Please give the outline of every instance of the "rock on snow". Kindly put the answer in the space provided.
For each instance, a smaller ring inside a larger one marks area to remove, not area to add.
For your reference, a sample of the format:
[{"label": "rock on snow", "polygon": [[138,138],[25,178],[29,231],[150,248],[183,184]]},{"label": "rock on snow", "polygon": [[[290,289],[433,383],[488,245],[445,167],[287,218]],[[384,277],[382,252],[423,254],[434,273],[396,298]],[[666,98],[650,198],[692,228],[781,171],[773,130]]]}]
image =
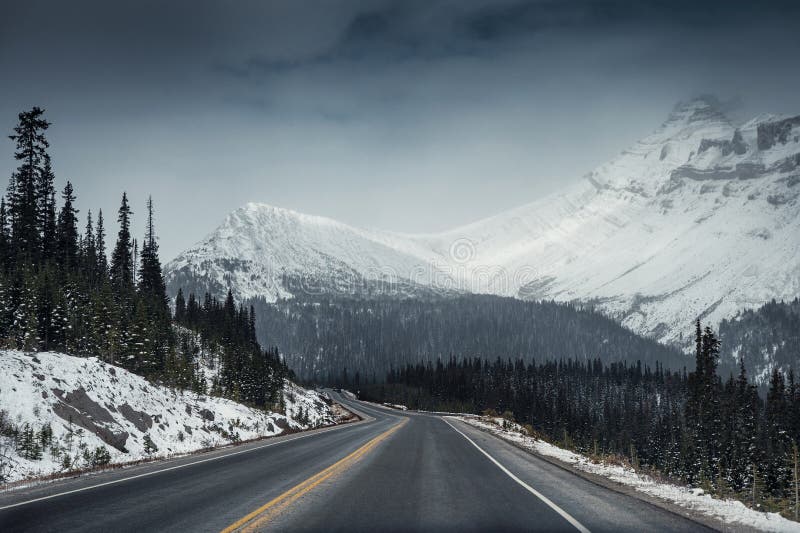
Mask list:
[{"label": "rock on snow", "polygon": [[[35,433],[48,424],[52,428],[55,446],[44,450],[40,460],[25,459],[11,443],[11,437],[0,435],[0,461],[6,463],[3,473],[6,483],[62,471],[63,454],[69,454],[79,468],[86,465],[81,455],[84,449],[92,454],[99,446],[108,449],[112,463],[133,461],[149,457],[169,456],[243,440],[276,435],[290,429],[301,429],[334,423],[334,417],[328,405],[318,393],[287,383],[284,392],[287,415],[265,412],[225,399],[176,390],[154,384],[139,376],[95,358],[81,358],[58,353],[27,353],[4,349],[0,353],[0,409],[6,413],[6,423],[22,430],[27,423]],[[309,417],[306,427],[293,418],[302,410]],[[152,443],[151,454],[145,451],[146,436]]]}]

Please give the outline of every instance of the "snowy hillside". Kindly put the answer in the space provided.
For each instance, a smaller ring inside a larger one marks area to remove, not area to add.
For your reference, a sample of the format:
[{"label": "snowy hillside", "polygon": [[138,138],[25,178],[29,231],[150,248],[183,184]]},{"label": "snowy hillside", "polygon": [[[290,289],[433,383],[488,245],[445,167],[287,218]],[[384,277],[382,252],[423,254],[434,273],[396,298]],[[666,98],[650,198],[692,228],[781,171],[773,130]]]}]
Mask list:
[{"label": "snowy hillside", "polygon": [[0,482],[11,482],[29,477],[100,465],[110,462],[126,462],[150,457],[167,456],[259,437],[277,435],[288,429],[301,429],[334,423],[334,414],[320,395],[287,383],[284,394],[287,415],[259,411],[226,399],[192,394],[154,385],[141,377],[93,358],[81,358],[55,353],[28,354],[4,349],[0,354]]},{"label": "snowy hillside", "polygon": [[715,99],[707,97],[677,105],[666,121],[650,135],[561,192],[507,212],[440,234],[410,235],[357,229],[334,221],[259,204],[250,204],[233,212],[217,230],[166,266],[169,289],[224,291],[230,286],[238,297],[286,298],[298,290],[353,292],[368,281],[380,289],[400,285],[533,298],[592,301],[635,331],[666,341],[676,341],[696,316],[716,323],[744,308],[755,307],[770,299],[791,299],[800,293],[800,117],[760,116],[743,124],[734,124],[721,113]]},{"label": "snowy hillside", "polygon": [[307,215],[262,204],[250,203],[230,214],[219,228],[194,248],[182,254],[165,267],[168,285],[176,291],[178,287],[191,290],[205,291],[207,287],[219,295],[231,287],[238,299],[264,295],[269,300],[293,296],[284,278],[289,277],[305,292],[349,292],[371,282],[394,288],[400,283],[412,282],[426,287],[441,282],[431,270],[425,249],[405,239],[379,232],[358,229],[327,218]]}]

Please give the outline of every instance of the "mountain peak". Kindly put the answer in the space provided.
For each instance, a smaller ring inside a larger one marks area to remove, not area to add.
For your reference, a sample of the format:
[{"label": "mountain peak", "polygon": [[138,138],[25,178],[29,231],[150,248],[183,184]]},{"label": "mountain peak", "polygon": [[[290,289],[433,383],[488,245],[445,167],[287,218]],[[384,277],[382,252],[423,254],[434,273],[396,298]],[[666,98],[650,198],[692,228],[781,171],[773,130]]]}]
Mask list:
[{"label": "mountain peak", "polygon": [[698,96],[689,100],[680,102],[675,105],[668,118],[666,123],[679,123],[688,124],[698,122],[723,122],[728,123],[729,121],[722,109],[723,107],[717,96],[707,94]]},{"label": "mountain peak", "polygon": [[248,202],[236,210],[241,213],[247,213],[258,214],[262,213],[271,214],[300,214],[287,208],[280,207],[269,204],[258,202]]},{"label": "mountain peak", "polygon": [[702,96],[676,105],[667,123],[588,175],[587,180],[522,207],[453,230],[427,235],[400,234],[350,226],[342,222],[259,203],[248,203],[233,212],[222,227],[165,267],[170,291],[193,286],[195,292],[232,288],[240,298],[290,298],[297,288],[285,280],[301,280],[316,291],[360,291],[365,280],[375,295],[402,286],[572,301],[591,301],[635,331],[665,340],[677,340],[688,315],[715,321],[732,315],[738,310],[769,299],[794,298],[800,289],[797,173],[800,141],[795,139],[794,119],[772,120],[761,116],[751,126],[738,128],[727,120],[716,97]]},{"label": "mountain peak", "polygon": [[344,224],[335,220],[326,217],[302,213],[291,209],[258,202],[248,202],[231,213],[228,217],[228,222],[234,225],[238,222],[251,223],[264,223],[268,222],[282,224],[305,223],[320,226],[328,225],[331,226],[343,226]]}]

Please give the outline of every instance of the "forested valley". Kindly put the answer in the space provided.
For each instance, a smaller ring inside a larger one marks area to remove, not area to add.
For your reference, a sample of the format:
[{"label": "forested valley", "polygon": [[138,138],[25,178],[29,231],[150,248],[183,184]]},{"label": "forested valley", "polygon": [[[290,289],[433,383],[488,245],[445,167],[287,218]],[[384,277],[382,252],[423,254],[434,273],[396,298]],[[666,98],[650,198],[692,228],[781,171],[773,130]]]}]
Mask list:
[{"label": "forested valley", "polygon": [[567,359],[535,363],[503,358],[490,359],[474,358],[423,361],[390,370],[381,383],[370,382],[357,373],[342,376],[341,386],[358,391],[361,398],[424,410],[488,414],[526,425],[530,434],[599,459],[611,457],[661,477],[704,488],[708,492],[725,497],[736,497],[757,508],[781,512],[794,517],[798,479],[798,444],[800,440],[800,386],[791,370],[786,377],[778,368],[771,373],[765,397],[749,380],[742,360],[738,374],[721,375],[718,371],[720,341],[710,327],[701,328],[699,320],[696,325],[695,362],[693,371],[672,371],[659,364],[650,365]]},{"label": "forested valley", "polygon": [[680,351],[637,335],[602,314],[574,305],[550,302],[533,302],[487,295],[475,295],[405,298],[305,298],[301,295],[294,299],[268,303],[260,299],[247,301],[256,309],[256,329],[260,337],[278,345],[286,357],[290,367],[302,378],[326,383],[336,381],[346,369],[352,375],[357,369],[366,380],[381,380],[388,370],[423,361],[446,360],[451,357],[493,359],[497,357],[539,362],[571,358],[577,361],[592,361],[599,358],[606,362],[625,361],[634,365],[638,360],[653,367],[657,363],[676,370],[691,366],[691,359]]}]

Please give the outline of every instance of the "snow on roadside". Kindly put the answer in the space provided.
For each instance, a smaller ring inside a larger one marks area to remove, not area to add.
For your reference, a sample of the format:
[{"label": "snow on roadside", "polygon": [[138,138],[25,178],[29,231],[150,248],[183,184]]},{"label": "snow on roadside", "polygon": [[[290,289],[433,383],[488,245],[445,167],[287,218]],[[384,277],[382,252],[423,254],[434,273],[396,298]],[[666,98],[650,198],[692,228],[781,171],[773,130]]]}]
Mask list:
[{"label": "snow on roadside", "polygon": [[669,502],[689,510],[701,513],[732,525],[742,525],[764,531],[785,532],[800,532],[800,523],[789,520],[776,513],[764,513],[749,508],[739,501],[729,499],[723,500],[714,498],[700,490],[670,484],[658,481],[631,468],[613,464],[594,462],[587,457],[553,445],[538,439],[528,436],[523,428],[517,424],[502,419],[471,416],[457,416],[458,419],[478,428],[486,430],[499,437],[541,455],[553,458],[589,473],[602,476],[646,494]]},{"label": "snow on roadside", "polygon": [[[0,483],[53,474],[73,469],[183,454],[202,449],[334,423],[334,415],[327,401],[319,394],[287,382],[283,392],[287,415],[258,410],[226,399],[197,394],[156,385],[137,375],[94,358],[83,358],[49,352],[33,354],[10,350],[0,350],[0,416],[5,416],[0,421]],[[52,439],[47,438],[47,427],[52,431]]]}]

